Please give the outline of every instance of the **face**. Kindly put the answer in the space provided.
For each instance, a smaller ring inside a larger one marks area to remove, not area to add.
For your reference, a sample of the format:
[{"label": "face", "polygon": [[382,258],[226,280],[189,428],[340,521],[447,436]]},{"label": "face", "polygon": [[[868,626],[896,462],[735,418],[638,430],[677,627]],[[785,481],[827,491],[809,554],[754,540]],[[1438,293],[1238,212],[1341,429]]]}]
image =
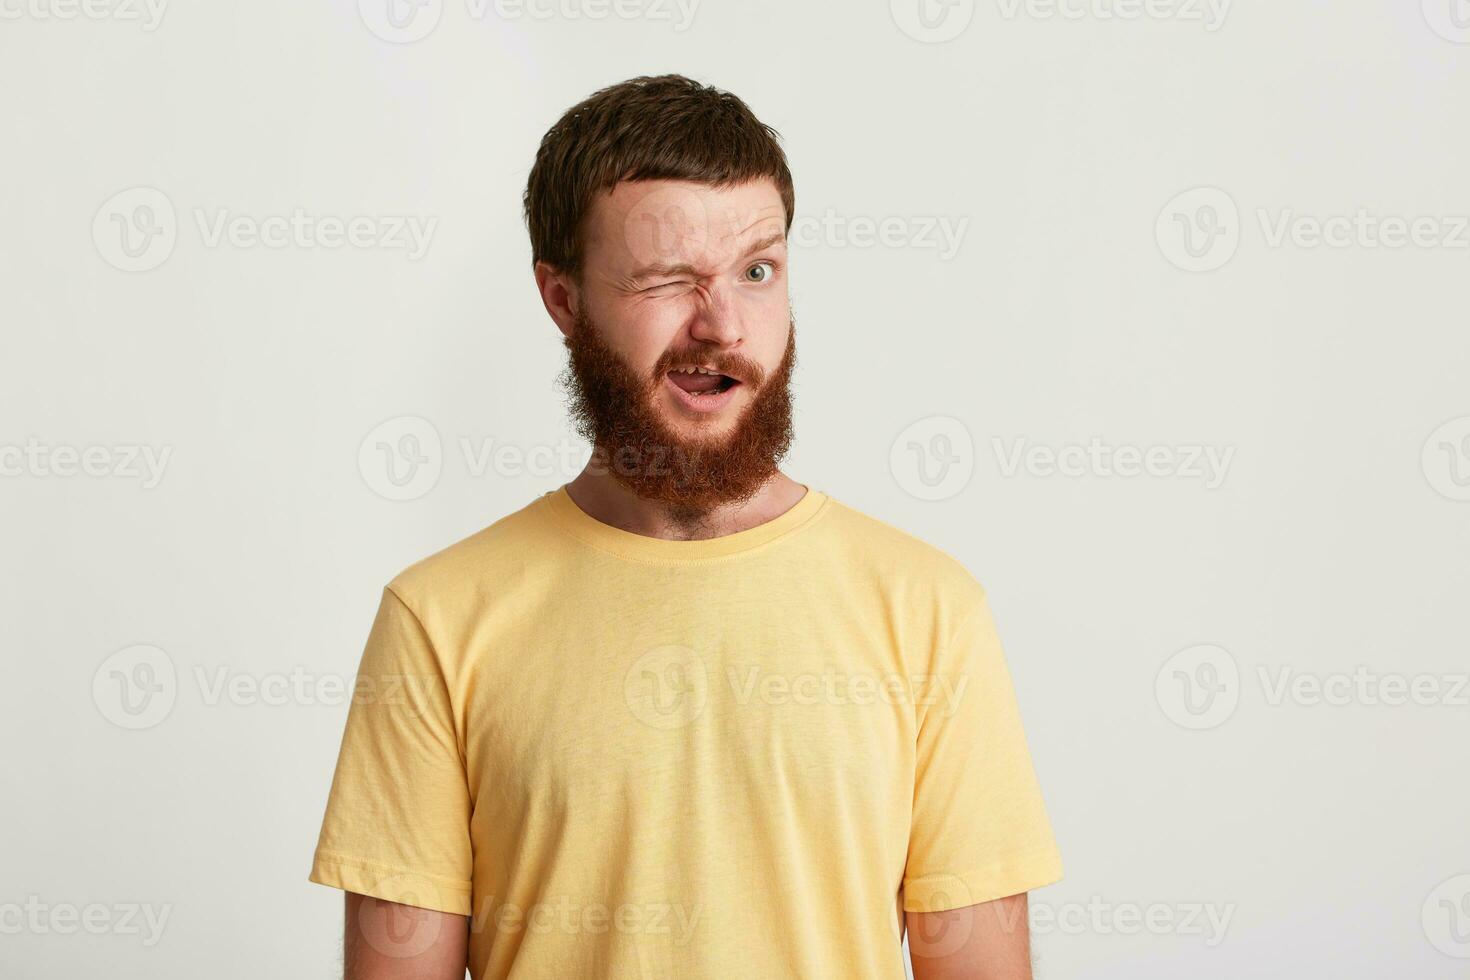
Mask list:
[{"label": "face", "polygon": [[783,205],[773,181],[763,180],[727,188],[672,181],[624,182],[599,198],[586,220],[581,278],[567,287],[568,322],[563,325],[570,356],[568,379],[574,415],[584,434],[595,443],[611,473],[640,495],[673,503],[696,513],[750,496],[772,474],[791,441],[790,371],[794,363],[794,328],[789,307]]}]

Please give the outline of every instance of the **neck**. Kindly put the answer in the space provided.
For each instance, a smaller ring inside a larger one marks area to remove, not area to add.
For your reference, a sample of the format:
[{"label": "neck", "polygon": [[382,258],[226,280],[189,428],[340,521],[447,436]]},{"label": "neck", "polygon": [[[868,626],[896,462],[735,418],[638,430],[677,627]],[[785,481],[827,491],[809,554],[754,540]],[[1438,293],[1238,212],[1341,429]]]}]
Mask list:
[{"label": "neck", "polygon": [[633,533],[669,540],[699,540],[726,536],[761,525],[785,513],[803,497],[808,490],[779,470],[750,497],[737,503],[719,505],[694,519],[668,503],[639,497],[605,471],[594,470],[590,465],[565,487],[570,497],[582,511],[601,522]]}]

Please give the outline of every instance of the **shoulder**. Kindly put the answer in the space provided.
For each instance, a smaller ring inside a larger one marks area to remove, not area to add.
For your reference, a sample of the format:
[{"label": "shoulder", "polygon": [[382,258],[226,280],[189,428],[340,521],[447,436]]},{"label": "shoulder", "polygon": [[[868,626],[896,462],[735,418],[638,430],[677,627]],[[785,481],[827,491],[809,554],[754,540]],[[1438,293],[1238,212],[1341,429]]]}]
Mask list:
[{"label": "shoulder", "polygon": [[967,566],[946,549],[835,499],[830,499],[830,529],[850,553],[852,559],[872,567],[874,573],[903,583],[910,589],[925,593],[940,604],[954,608],[966,608],[984,601],[985,593],[982,585]]},{"label": "shoulder", "polygon": [[420,616],[434,609],[471,604],[521,577],[530,556],[545,553],[548,547],[547,524],[543,512],[544,500],[542,496],[480,530],[410,564],[391,579],[386,588]]}]

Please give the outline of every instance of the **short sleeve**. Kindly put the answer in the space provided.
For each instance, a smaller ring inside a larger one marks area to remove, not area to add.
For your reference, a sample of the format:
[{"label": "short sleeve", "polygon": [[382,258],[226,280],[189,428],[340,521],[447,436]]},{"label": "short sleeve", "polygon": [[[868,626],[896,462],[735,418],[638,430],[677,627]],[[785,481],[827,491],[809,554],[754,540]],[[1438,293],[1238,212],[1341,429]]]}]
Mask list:
[{"label": "short sleeve", "polygon": [[963,907],[1025,892],[1061,879],[1061,862],[1028,749],[1010,676],[985,594],[976,583],[976,594],[947,642],[936,651],[934,675],[928,679],[931,697],[923,699],[917,734],[914,799],[903,891],[903,909],[913,912],[930,912]]},{"label": "short sleeve", "polygon": [[310,876],[311,881],[393,902],[464,915],[470,914],[472,865],[469,792],[448,686],[439,660],[419,620],[391,588],[385,590],[362,657]]}]

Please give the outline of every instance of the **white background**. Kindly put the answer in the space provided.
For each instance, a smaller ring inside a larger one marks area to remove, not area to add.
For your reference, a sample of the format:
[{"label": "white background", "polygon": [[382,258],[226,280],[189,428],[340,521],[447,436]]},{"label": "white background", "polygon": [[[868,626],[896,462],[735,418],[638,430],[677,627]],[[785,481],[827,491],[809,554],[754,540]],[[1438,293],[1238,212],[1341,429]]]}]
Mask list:
[{"label": "white background", "polygon": [[[533,290],[519,199],[538,138],[564,109],[599,87],[633,75],[677,70],[736,92],[785,136],[805,235],[792,262],[800,356],[794,477],[955,553],[990,590],[1066,867],[1066,880],[1031,895],[1040,978],[1451,978],[1470,970],[1470,708],[1464,688],[1470,532],[1470,336],[1467,327],[1470,5],[1454,0],[1238,2],[1221,13],[1196,0],[930,3],[823,3],[703,1],[687,16],[674,6],[516,8],[431,0],[391,28],[382,1],[170,3],[156,20],[130,0],[0,0],[0,350],[0,540],[5,678],[0,687],[0,974],[9,977],[333,977],[339,969],[341,894],[305,881],[361,647],[382,585],[399,569],[564,482],[571,470],[474,463],[481,449],[573,446],[556,380],[564,354]],[[211,238],[220,216],[249,228],[298,211],[310,219],[434,222],[427,250]],[[378,448],[424,432],[415,480],[395,487]],[[1157,446],[1155,472],[1120,476],[1108,454]],[[1313,243],[1310,224],[1367,214],[1334,245]],[[1414,218],[1428,218],[1419,244],[1383,245]],[[1417,678],[1424,703],[1383,703]],[[1209,450],[1229,463],[1215,475],[1188,457]],[[926,227],[964,228],[956,251]],[[91,476],[66,459],[94,446]],[[143,452],[170,454],[152,480]],[[885,242],[862,230],[890,218]]]}]

